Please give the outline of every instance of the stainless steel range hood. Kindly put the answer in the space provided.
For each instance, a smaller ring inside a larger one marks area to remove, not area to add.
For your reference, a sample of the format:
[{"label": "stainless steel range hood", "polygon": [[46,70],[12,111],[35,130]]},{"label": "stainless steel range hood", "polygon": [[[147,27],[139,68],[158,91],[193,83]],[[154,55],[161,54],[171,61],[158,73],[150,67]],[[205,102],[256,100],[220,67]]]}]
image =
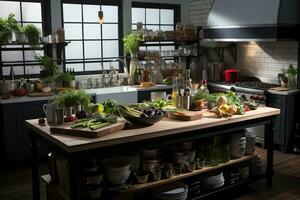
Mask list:
[{"label": "stainless steel range hood", "polygon": [[208,41],[267,41],[290,40],[299,40],[300,33],[299,29],[300,19],[300,0],[215,0],[209,13],[207,27],[203,27],[203,40]]}]

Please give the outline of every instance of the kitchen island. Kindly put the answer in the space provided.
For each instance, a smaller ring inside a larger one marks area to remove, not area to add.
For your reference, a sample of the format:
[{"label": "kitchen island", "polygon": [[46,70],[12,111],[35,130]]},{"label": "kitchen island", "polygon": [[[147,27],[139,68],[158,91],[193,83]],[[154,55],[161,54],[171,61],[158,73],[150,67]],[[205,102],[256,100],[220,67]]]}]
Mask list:
[{"label": "kitchen island", "polygon": [[[216,118],[211,112],[203,111],[203,119],[188,122],[184,121],[177,121],[168,119],[164,119],[152,126],[142,128],[128,129],[117,132],[98,138],[92,139],[56,134],[50,132],[50,126],[40,126],[37,119],[30,120],[26,120],[25,124],[29,131],[32,141],[32,157],[33,161],[32,172],[32,179],[34,199],[39,199],[40,195],[39,185],[38,150],[38,142],[46,143],[52,150],[60,154],[69,162],[70,170],[70,199],[80,199],[79,178],[78,179],[79,168],[79,163],[96,155],[118,149],[129,147],[141,148],[151,142],[157,143],[164,145],[198,139],[218,135],[230,134],[230,132],[240,130],[249,127],[259,125],[266,124],[267,154],[267,168],[266,173],[267,183],[270,187],[272,185],[273,163],[273,140],[272,121],[274,117],[280,113],[279,109],[264,107],[260,107],[256,110],[247,112],[245,115],[236,115],[231,118]],[[130,188],[134,191],[143,190],[169,182],[172,179],[167,179],[149,184],[134,186]],[[225,165],[233,164],[249,158],[243,157],[241,160],[231,161]],[[181,177],[175,177],[174,181],[186,178],[183,174]],[[203,171],[196,171],[194,175],[207,171],[204,167]]]}]

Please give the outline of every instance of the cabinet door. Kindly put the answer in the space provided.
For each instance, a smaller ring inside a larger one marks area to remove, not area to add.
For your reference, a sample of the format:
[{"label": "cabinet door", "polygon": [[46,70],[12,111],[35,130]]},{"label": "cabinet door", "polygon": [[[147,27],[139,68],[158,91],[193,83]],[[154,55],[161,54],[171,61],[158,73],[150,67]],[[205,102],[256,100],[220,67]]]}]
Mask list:
[{"label": "cabinet door", "polygon": [[281,95],[268,95],[267,100],[267,106],[273,107],[275,108],[279,108],[281,111],[280,115],[277,116],[273,122],[274,127],[274,142],[275,144],[284,145],[285,143],[285,132],[284,127],[286,126],[285,124],[286,108],[285,110],[286,101],[286,97]]},{"label": "cabinet door", "polygon": [[3,142],[5,158],[11,161],[20,161],[20,156],[21,158],[20,152],[22,151],[21,147],[21,143],[22,141],[19,136],[20,124],[19,125],[20,113],[20,106],[19,106],[15,104],[8,104],[2,106],[2,110],[3,130]]},{"label": "cabinet door", "polygon": [[[48,101],[38,101],[34,102],[30,102],[22,103],[21,106],[22,111],[21,122],[20,127],[22,127],[22,131],[20,133],[23,142],[22,143],[22,159],[25,160],[29,160],[31,157],[31,141],[30,136],[26,127],[25,126],[25,120],[38,118],[45,117],[45,115],[42,106]],[[48,151],[46,146],[43,144],[39,144],[39,148],[40,156],[42,157],[46,156]]]}]

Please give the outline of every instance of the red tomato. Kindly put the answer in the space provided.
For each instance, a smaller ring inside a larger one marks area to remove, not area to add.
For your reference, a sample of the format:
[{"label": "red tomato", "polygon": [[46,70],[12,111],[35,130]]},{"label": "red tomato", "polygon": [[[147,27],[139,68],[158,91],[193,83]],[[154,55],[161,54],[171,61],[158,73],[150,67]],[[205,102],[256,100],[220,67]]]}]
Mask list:
[{"label": "red tomato", "polygon": [[247,105],[246,105],[244,105],[244,108],[246,112],[251,110],[250,109]]}]

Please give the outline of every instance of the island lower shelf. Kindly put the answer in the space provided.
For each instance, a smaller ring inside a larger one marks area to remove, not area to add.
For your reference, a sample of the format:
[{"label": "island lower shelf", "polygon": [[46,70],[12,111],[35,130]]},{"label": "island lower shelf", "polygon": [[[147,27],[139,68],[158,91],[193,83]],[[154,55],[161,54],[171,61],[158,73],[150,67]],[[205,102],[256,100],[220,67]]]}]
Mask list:
[{"label": "island lower shelf", "polygon": [[248,161],[257,156],[255,155],[249,155],[247,156],[243,156],[242,158],[231,160],[228,162],[220,164],[216,166],[209,167],[205,167],[201,169],[193,171],[193,172],[186,173],[174,176],[172,178],[159,180],[160,181],[154,181],[141,184],[135,184],[129,187],[129,189],[125,191],[139,191],[144,190],[155,187],[172,182],[181,180],[187,178],[204,173],[208,172],[225,167],[242,162]]}]

